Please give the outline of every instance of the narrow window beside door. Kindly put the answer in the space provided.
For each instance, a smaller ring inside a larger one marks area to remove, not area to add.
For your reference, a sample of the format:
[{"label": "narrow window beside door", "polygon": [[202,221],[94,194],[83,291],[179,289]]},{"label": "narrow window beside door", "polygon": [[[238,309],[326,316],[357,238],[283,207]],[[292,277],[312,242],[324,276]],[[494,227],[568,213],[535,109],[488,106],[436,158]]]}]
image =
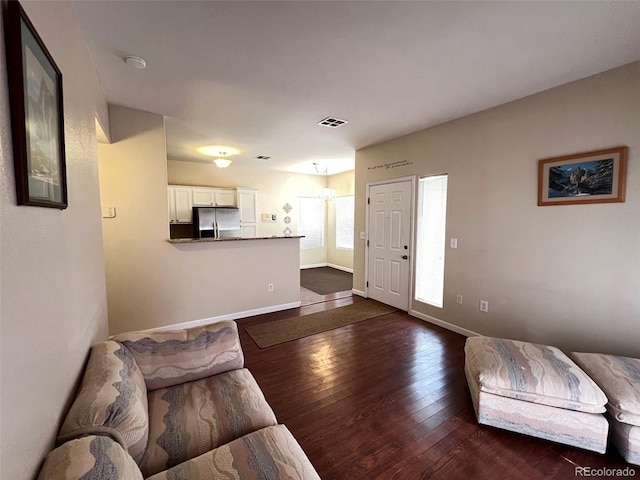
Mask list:
[{"label": "narrow window beside door", "polygon": [[419,183],[416,254],[416,278],[415,299],[441,308],[443,307],[444,277],[446,211],[448,175],[438,175],[420,178]]}]

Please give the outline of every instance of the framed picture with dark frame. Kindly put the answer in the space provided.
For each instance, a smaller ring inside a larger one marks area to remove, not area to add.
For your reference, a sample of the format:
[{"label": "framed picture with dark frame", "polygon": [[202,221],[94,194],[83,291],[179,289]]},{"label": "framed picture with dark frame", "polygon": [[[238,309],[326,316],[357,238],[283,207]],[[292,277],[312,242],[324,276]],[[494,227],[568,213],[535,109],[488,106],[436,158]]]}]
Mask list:
[{"label": "framed picture with dark frame", "polygon": [[64,209],[68,207],[63,118],[63,99],[62,76],[51,55],[18,1],[10,1],[6,6],[5,13],[6,53],[10,99],[11,121],[17,200],[18,205],[28,205]]},{"label": "framed picture with dark frame", "polygon": [[625,202],[627,156],[628,146],[551,158],[540,160],[538,167],[538,206]]}]

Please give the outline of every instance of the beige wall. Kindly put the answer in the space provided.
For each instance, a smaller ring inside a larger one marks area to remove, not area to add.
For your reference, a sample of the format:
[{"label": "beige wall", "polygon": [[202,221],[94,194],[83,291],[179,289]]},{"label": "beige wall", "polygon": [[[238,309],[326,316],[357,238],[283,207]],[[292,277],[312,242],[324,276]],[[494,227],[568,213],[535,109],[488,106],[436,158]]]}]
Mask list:
[{"label": "beige wall", "polygon": [[[316,196],[332,182],[336,182],[337,187],[332,187],[344,191],[353,190],[353,172],[341,176],[329,176],[305,175],[274,171],[265,172],[241,166],[239,160],[225,169],[219,169],[216,165],[175,160],[168,160],[168,184],[227,187],[249,187],[258,189],[258,213],[276,213],[277,223],[258,223],[258,235],[282,235],[286,225],[283,218],[288,215],[281,208],[288,202],[293,208],[289,215],[292,221],[289,225],[295,236],[298,232],[298,206],[297,197],[302,196]],[[326,264],[330,254],[331,232],[330,228],[325,228],[325,248],[305,249],[300,251],[300,265]],[[339,265],[349,269],[353,267],[348,255],[333,255],[332,259]],[[351,175],[351,185],[346,185]],[[332,205],[328,205],[327,211],[328,215]],[[345,178],[345,180],[333,179],[335,177]]]},{"label": "beige wall", "polygon": [[[328,264],[349,271],[353,271],[353,250],[340,249],[336,248],[336,215],[335,200],[331,200],[327,202],[327,260]],[[354,195],[355,185],[355,174],[353,170],[328,177],[328,188],[333,189],[336,193],[336,197]]]},{"label": "beige wall", "polygon": [[[429,315],[458,327],[485,334],[555,344],[567,349],[592,350],[640,356],[640,268],[638,215],[640,211],[640,170],[638,166],[640,147],[640,62],[630,65],[357,152],[356,157],[356,231],[365,231],[365,187],[367,182],[409,175],[449,174],[447,238],[457,237],[459,248],[446,250],[444,309],[413,302],[412,308],[420,315]],[[537,166],[540,159],[624,145],[630,147],[626,203],[544,207],[537,207]],[[364,290],[365,241],[356,240],[354,288]],[[411,163],[397,168],[375,168],[392,160]],[[481,298],[489,301],[489,313],[479,313],[478,303]],[[464,295],[464,305],[455,305],[455,295]]]},{"label": "beige wall", "polygon": [[47,451],[53,448],[55,436],[73,394],[90,346],[107,338],[107,310],[101,230],[95,131],[95,113],[99,110],[105,123],[106,104],[71,3],[53,2],[23,2],[23,6],[62,72],[64,91],[64,117],[69,207],[65,210],[23,206],[16,206],[16,200],[4,47],[4,31],[0,31],[0,113],[0,304],[1,310],[0,343],[1,382],[0,413],[0,478],[18,480],[34,478]]},{"label": "beige wall", "polygon": [[[112,144],[99,146],[100,176],[102,205],[116,207],[116,217],[103,220],[109,312],[109,330],[112,335],[124,331],[162,327],[210,318],[224,317],[238,313],[274,309],[299,302],[299,239],[260,240],[182,245],[168,244],[167,169],[164,122],[162,116],[122,107],[111,106],[111,128]],[[193,183],[189,177],[177,179],[176,183]],[[268,292],[267,283],[274,283],[274,292]]]}]

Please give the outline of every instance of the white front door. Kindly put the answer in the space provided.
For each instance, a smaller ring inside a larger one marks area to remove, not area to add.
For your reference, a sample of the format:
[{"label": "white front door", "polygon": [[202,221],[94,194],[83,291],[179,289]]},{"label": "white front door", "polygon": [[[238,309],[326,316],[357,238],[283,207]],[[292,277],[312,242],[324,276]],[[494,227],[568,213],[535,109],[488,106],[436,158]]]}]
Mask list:
[{"label": "white front door", "polygon": [[412,188],[412,181],[406,181],[369,186],[368,243],[368,297],[402,310],[407,311],[409,304],[410,255]]}]

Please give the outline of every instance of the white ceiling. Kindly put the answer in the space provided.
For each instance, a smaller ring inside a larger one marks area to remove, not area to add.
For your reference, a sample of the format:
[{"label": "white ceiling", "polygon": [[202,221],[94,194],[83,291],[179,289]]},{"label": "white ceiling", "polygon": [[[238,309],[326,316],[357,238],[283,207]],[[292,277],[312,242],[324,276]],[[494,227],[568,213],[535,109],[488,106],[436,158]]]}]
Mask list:
[{"label": "white ceiling", "polygon": [[[75,6],[109,102],[166,115],[168,158],[190,161],[210,161],[196,149],[208,145],[222,145],[238,149],[231,167],[268,168],[315,174],[314,161],[331,174],[353,168],[355,150],[485,109],[640,59],[640,1],[549,2],[303,1],[227,1],[146,1],[75,1]],[[138,55],[147,61],[147,69],[137,71],[123,63],[124,55]],[[318,126],[317,122],[331,115],[350,122],[337,129]],[[272,156],[271,160],[255,160],[258,155]]]}]

